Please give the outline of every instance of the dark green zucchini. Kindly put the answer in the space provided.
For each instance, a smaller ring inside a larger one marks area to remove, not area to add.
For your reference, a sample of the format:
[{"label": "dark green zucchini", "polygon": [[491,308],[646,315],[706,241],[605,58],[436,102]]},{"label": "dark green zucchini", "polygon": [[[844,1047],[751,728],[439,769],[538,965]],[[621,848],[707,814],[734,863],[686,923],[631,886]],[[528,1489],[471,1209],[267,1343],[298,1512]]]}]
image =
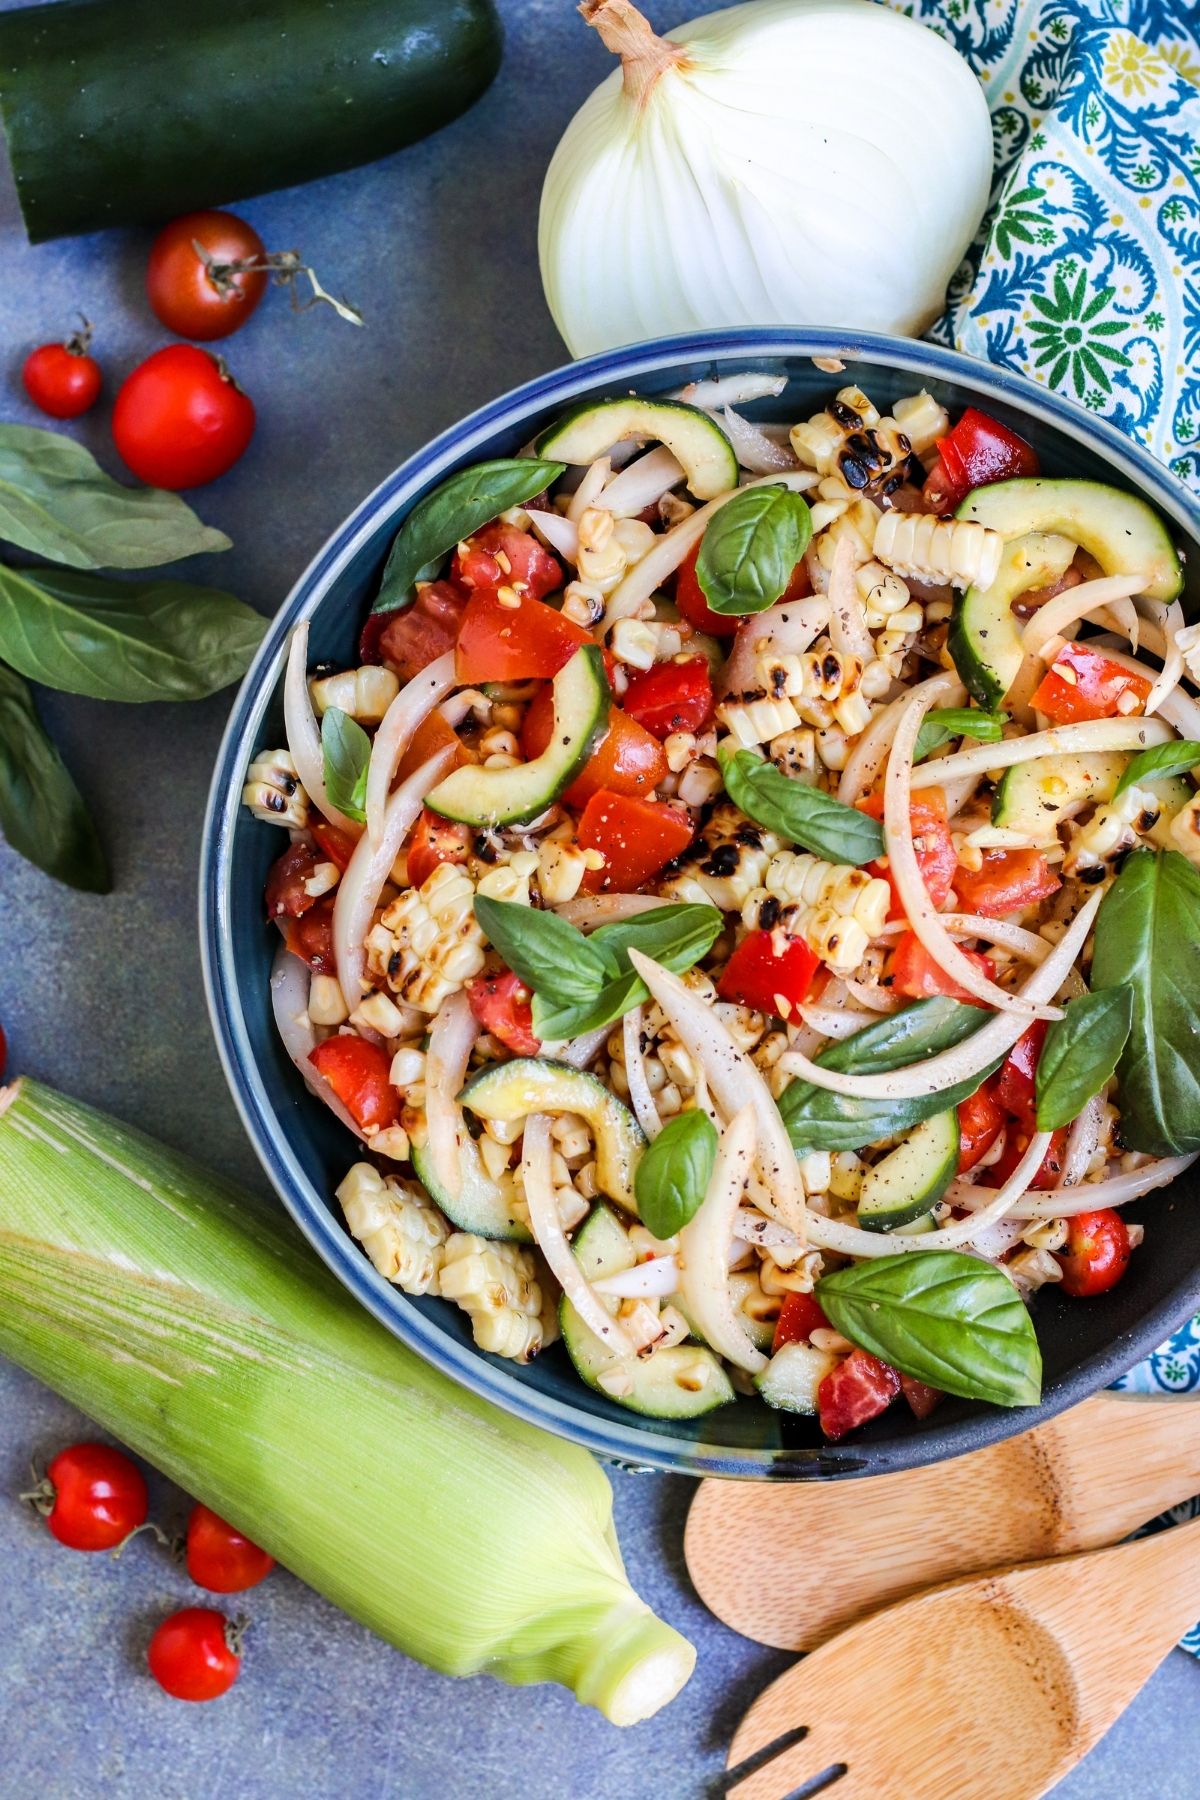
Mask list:
[{"label": "dark green zucchini", "polygon": [[0,109],[26,229],[32,242],[117,225],[165,220],[186,211],[304,182],[384,156],[448,123],[484,92],[500,65],[501,29],[491,0],[209,0],[60,0],[0,13]]}]

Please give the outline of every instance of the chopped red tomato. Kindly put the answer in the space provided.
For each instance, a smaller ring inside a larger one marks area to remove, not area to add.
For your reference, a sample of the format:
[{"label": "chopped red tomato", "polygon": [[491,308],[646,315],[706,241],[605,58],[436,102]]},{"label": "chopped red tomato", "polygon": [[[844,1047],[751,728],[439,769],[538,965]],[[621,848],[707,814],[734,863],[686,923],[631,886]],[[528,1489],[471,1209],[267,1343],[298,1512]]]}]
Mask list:
[{"label": "chopped red tomato", "polygon": [[1034,1020],[1009,1052],[996,1078],[996,1097],[999,1104],[1031,1133],[1036,1129],[1036,1070],[1048,1028],[1046,1020]]},{"label": "chopped red tomato", "polygon": [[334,862],[340,873],[347,868],[356,846],[356,839],[324,819],[315,817],[311,820],[309,828],[326,860]]},{"label": "chopped red tomato", "polygon": [[446,772],[475,760],[470,751],[439,711],[435,709],[417,727],[397,767],[397,780],[402,781],[415,772],[439,750],[449,747],[454,747],[454,758],[447,766]]},{"label": "chopped red tomato", "polygon": [[287,927],[285,940],[288,950],[302,959],[314,973],[332,975],[336,973],[336,962],[333,943],[333,917],[334,895],[329,893],[319,898],[301,917],[291,919]]},{"label": "chopped red tomato", "polygon": [[[912,796],[910,803],[910,823],[917,862],[930,898],[935,907],[942,908],[955,884],[957,860],[947,817],[944,792],[939,788],[930,788]],[[892,888],[893,902],[889,915],[893,921],[906,917],[888,861],[884,859],[867,865],[869,873],[887,878]],[[858,809],[877,819],[883,816],[883,796],[877,792],[858,802]]]},{"label": "chopped red tomato", "polygon": [[790,1292],[784,1298],[776,1324],[772,1344],[772,1355],[787,1343],[809,1341],[815,1329],[829,1329],[829,1321],[812,1293]]},{"label": "chopped red tomato", "polygon": [[766,1014],[787,1019],[799,1005],[807,999],[819,959],[802,938],[782,938],[779,943],[773,930],[753,930],[744,937],[733,953],[721,974],[717,986],[721,998]]},{"label": "chopped red tomato", "polygon": [[406,609],[368,616],[360,638],[360,656],[364,662],[384,662],[404,681],[410,680],[430,663],[454,648],[469,596],[466,590],[445,580],[418,585],[416,599]]},{"label": "chopped red tomato", "polygon": [[534,678],[552,678],[570,659],[578,648],[593,641],[584,629],[546,603],[526,595],[513,596],[507,589],[507,601],[493,588],[481,588],[473,593],[462,619],[457,640],[455,666],[457,679],[463,683],[510,682]]},{"label": "chopped red tomato", "polygon": [[266,910],[269,919],[286,918],[297,919],[314,905],[315,897],[307,892],[305,885],[316,868],[317,858],[312,848],[300,841],[289,845],[272,865],[268,873],[265,889]]},{"label": "chopped red tomato", "polygon": [[607,890],[636,893],[691,843],[694,829],[687,814],[666,804],[602,790],[589,799],[581,816],[576,838],[583,849],[596,849],[605,857],[603,869],[586,871],[582,885],[587,892]]},{"label": "chopped red tomato", "polygon": [[957,1109],[960,1135],[959,1172],[964,1172],[976,1166],[994,1143],[1005,1124],[1007,1115],[996,1091],[996,1079],[993,1077],[983,1083],[977,1091],[959,1104]]},{"label": "chopped red tomato", "polygon": [[470,589],[495,588],[505,585],[513,586],[520,592],[539,600],[562,585],[563,571],[557,560],[532,533],[498,520],[475,532],[467,542],[465,554],[457,551],[451,565],[450,579]]},{"label": "chopped red tomato", "polygon": [[[891,970],[893,991],[914,999],[943,996],[973,1003],[974,997],[935,962],[914,931],[905,931],[897,940]],[[994,978],[994,965],[984,953],[963,949],[962,954],[990,980]]]},{"label": "chopped red tomato", "polygon": [[420,887],[438,865],[445,862],[460,863],[467,860],[471,843],[471,829],[466,825],[447,820],[424,807],[413,830],[408,847],[406,868],[409,886]]},{"label": "chopped red tomato", "polygon": [[[610,710],[607,730],[581,773],[562,796],[572,806],[582,807],[599,791],[635,796],[650,793],[667,774],[667,759],[657,739],[626,712],[614,706]],[[549,683],[534,698],[526,712],[520,735],[522,753],[529,761],[543,752],[549,743],[553,719],[553,699]]]},{"label": "chopped red tomato", "polygon": [[1112,717],[1125,709],[1121,705],[1122,696],[1131,695],[1139,703],[1132,711],[1139,711],[1150,691],[1151,683],[1145,678],[1086,645],[1068,642],[1059,652],[1055,661],[1032,696],[1031,704],[1058,725]]},{"label": "chopped red tomato", "polygon": [[325,1080],[362,1130],[388,1129],[398,1123],[401,1100],[389,1080],[390,1058],[384,1047],[357,1036],[344,1034],[327,1038],[310,1052],[309,1061]]},{"label": "chopped red tomato", "polygon": [[1108,1291],[1122,1278],[1128,1265],[1131,1252],[1128,1230],[1120,1214],[1111,1208],[1076,1215],[1068,1221],[1068,1238],[1065,1250],[1057,1255],[1063,1271],[1062,1290],[1072,1297],[1089,1297]]},{"label": "chopped red tomato", "polygon": [[1040,471],[1039,459],[1032,445],[1000,422],[976,408],[967,408],[950,432],[937,440],[938,459],[925,482],[924,498],[939,511],[951,511],[973,488],[1016,477],[1036,476]]},{"label": "chopped red tomato", "polygon": [[919,1421],[930,1416],[943,1397],[943,1391],[900,1372],[899,1377],[901,1390],[912,1412]]},{"label": "chopped red tomato", "polygon": [[[695,629],[716,637],[733,637],[742,621],[741,617],[716,613],[709,606],[695,572],[700,549],[698,544],[680,567],[676,580],[675,603],[682,618]],[[806,562],[802,559],[796,566],[780,601],[794,601],[807,596],[813,592]]]},{"label": "chopped red tomato", "polygon": [[828,1438],[837,1439],[886,1410],[900,1390],[900,1377],[895,1369],[861,1348],[855,1348],[820,1384],[818,1390],[818,1406],[821,1428]]},{"label": "chopped red tomato", "polygon": [[700,732],[713,718],[713,696],[709,664],[703,656],[656,664],[649,669],[637,671],[630,676],[623,702],[624,710],[656,738],[662,741],[675,732]]},{"label": "chopped red tomato", "polygon": [[498,974],[478,976],[467,983],[467,993],[472,1012],[483,1028],[519,1056],[537,1056],[541,1047],[540,1040],[533,1034],[530,992],[514,972],[506,970]]},{"label": "chopped red tomato", "polygon": [[[1010,1178],[1029,1146],[1032,1133],[1015,1120],[1010,1123],[1003,1151],[994,1163],[989,1165],[980,1178],[982,1185],[1000,1188]],[[1030,1182],[1031,1188],[1052,1189],[1057,1186],[1062,1172],[1067,1134],[1066,1128],[1054,1131],[1042,1161]]]},{"label": "chopped red tomato", "polygon": [[1030,849],[1013,850],[989,849],[982,852],[982,866],[977,871],[962,867],[955,873],[953,885],[963,911],[997,919],[1038,903],[1060,890],[1061,882],[1041,853]]}]

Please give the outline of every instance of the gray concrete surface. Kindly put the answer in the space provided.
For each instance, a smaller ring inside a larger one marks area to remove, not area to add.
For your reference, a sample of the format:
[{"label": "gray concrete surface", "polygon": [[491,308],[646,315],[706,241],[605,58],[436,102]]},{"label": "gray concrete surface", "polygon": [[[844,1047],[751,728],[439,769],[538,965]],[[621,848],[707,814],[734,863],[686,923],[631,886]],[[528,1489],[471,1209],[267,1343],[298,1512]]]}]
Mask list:
[{"label": "gray concrete surface", "polygon": [[[677,1478],[614,1476],[621,1537],[634,1582],[700,1646],[699,1671],[681,1699],[657,1720],[622,1735],[550,1688],[516,1693],[486,1679],[455,1685],[399,1657],[283,1573],[250,1596],[254,1622],[243,1680],[219,1705],[193,1709],[165,1699],[143,1673],[145,1643],[161,1612],[194,1597],[185,1579],[145,1542],[116,1565],[62,1551],[14,1501],[31,1455],[50,1453],[84,1429],[78,1415],[15,1369],[0,1366],[0,1795],[5,1800],[141,1800],[368,1800],[490,1796],[495,1800],[595,1800],[615,1796],[687,1800],[713,1792],[733,1724],[753,1696],[789,1659],[754,1647],[706,1617],[683,1574],[680,1532],[692,1484]],[[258,436],[239,469],[194,499],[236,543],[208,572],[269,613],[329,530],[377,480],[423,440],[496,392],[564,359],[538,286],[534,225],[541,175],[558,133],[605,63],[568,0],[500,0],[509,31],[504,73],[481,106],[436,138],[377,166],[245,207],[271,247],[301,246],[333,288],[358,300],[369,320],[361,334],[318,312],[294,319],[277,293],[227,347],[231,365],[259,406]],[[101,900],[59,889],[0,847],[0,1017],[10,1037],[11,1063],[145,1126],[259,1187],[262,1181],[221,1080],[203,1006],[194,924],[198,837],[208,777],[228,696],[188,708],[118,708],[47,696],[43,711],[97,813],[115,861],[117,891]],[[93,319],[110,383],[163,340],[140,291],[148,233],[117,233],[28,249],[5,170],[0,171],[0,418],[33,420],[16,387],[20,361],[31,344],[66,332],[78,307]],[[1196,1664],[1174,1653],[1107,1741],[1056,1791],[1062,1800],[1195,1800],[1200,1729]],[[103,402],[78,433],[114,469]],[[946,1706],[930,1730],[952,1729],[955,1670],[946,1667]],[[156,1510],[181,1518],[183,1497],[157,1484]],[[687,15],[681,4],[649,7],[660,25]]]}]

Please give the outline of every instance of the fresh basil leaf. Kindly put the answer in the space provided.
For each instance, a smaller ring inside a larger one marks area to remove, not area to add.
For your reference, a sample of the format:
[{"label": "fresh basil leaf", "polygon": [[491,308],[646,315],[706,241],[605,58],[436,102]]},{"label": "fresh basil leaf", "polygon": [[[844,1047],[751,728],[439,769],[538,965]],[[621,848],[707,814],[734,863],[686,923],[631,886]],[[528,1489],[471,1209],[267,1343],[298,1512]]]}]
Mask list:
[{"label": "fresh basil leaf", "polygon": [[1200,1057],[1197,1053],[1197,1021],[1200,1011],[1200,874],[1179,852],[1140,850],[1132,852],[1103,901],[1097,915],[1091,976],[1094,992],[1129,984],[1133,990],[1133,1026],[1117,1068],[1122,1139],[1130,1149],[1157,1156],[1200,1152]]},{"label": "fresh basil leaf", "polygon": [[1146,781],[1183,774],[1200,764],[1200,741],[1182,740],[1156,746],[1133,757],[1122,774],[1114,791],[1114,798],[1130,787]]},{"label": "fresh basil leaf", "polygon": [[984,1260],[958,1252],[931,1250],[864,1260],[818,1280],[814,1293],[835,1330],[911,1377],[949,1393],[1002,1406],[1037,1405],[1041,1396],[1041,1355],[1031,1318],[1006,1273]]},{"label": "fresh basil leaf", "polygon": [[723,748],[718,755],[725,788],[736,806],[752,820],[825,859],[860,866],[885,854],[881,823],[819,789],[791,779],[753,751],[744,749],[731,753]]},{"label": "fresh basil leaf", "polygon": [[811,514],[805,499],[785,486],[772,484],[742,490],[719,508],[705,529],[696,566],[697,579],[711,610],[724,615],[746,615],[763,611],[781,598],[809,544],[812,533]]},{"label": "fresh basil leaf", "polygon": [[1133,989],[1126,984],[1078,996],[1067,1003],[1062,1017],[1049,1025],[1036,1069],[1036,1122],[1038,1131],[1052,1131],[1070,1124],[1112,1077],[1130,1033],[1133,1013]]},{"label": "fresh basil leaf", "polygon": [[1001,742],[1007,715],[1002,713],[990,713],[970,708],[931,709],[922,722],[914,749],[913,761],[919,762],[952,738],[970,736],[981,742]]},{"label": "fresh basil leaf", "polygon": [[367,777],[371,751],[371,740],[357,721],[339,708],[331,707],[324,712],[321,728],[324,779],[330,802],[341,812],[360,823],[365,821],[365,801]]},{"label": "fresh basil leaf", "polygon": [[221,591],[168,580],[133,584],[55,568],[18,569],[0,566],[0,655],[25,677],[61,691],[121,702],[180,701],[205,697],[240,679],[264,634],[267,622],[244,603]]},{"label": "fresh basil leaf", "polygon": [[0,425],[0,537],[37,555],[80,569],[152,567],[199,553],[229,549],[231,540],[222,533],[206,526],[177,494],[150,487],[127,488],[111,479],[82,444],[54,431],[16,425]]},{"label": "fresh basil leaf", "polygon": [[111,891],[111,877],[96,829],[78,789],[38,719],[29,687],[21,677],[0,663],[0,827],[11,848],[58,881],[87,892],[104,893]]},{"label": "fresh basil leaf", "polygon": [[723,928],[724,920],[718,908],[704,904],[680,903],[647,910],[628,919],[599,927],[586,941],[612,959],[615,974],[629,971],[628,949],[635,948],[677,974],[689,968],[707,952]]},{"label": "fresh basil leaf", "polygon": [[[555,913],[479,895],[475,898],[475,915],[486,937],[535,997],[562,1007],[592,1006],[608,977],[608,967],[583,934]],[[543,1032],[535,1019],[537,1035],[552,1038],[573,1033]]]},{"label": "fresh basil leaf", "polygon": [[718,1145],[717,1132],[705,1113],[695,1109],[676,1114],[642,1154],[635,1175],[635,1192],[642,1224],[660,1241],[672,1237],[690,1222],[701,1205],[711,1178]]},{"label": "fresh basil leaf", "polygon": [[372,608],[373,614],[405,608],[412,602],[414,581],[436,571],[443,557],[461,541],[508,509],[535,497],[566,471],[563,463],[523,457],[488,461],[457,472],[420,500],[408,514],[397,533],[384,568],[380,592]]},{"label": "fresh basil leaf", "polygon": [[837,1072],[863,1074],[885,1073],[923,1061],[961,1043],[992,1016],[986,1009],[940,995],[911,1004],[828,1046],[817,1059],[821,1066]]}]

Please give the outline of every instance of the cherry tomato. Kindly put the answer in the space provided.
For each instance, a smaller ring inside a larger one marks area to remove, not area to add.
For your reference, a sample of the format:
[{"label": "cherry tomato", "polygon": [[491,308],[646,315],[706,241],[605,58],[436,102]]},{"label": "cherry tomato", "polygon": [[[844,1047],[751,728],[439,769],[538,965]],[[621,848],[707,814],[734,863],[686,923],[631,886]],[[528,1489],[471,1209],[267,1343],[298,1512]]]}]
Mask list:
[{"label": "cherry tomato", "polygon": [[1057,1257],[1063,1271],[1062,1290],[1072,1297],[1089,1297],[1108,1291],[1121,1279],[1127,1269],[1131,1252],[1128,1230],[1120,1214],[1113,1209],[1101,1209],[1079,1214],[1069,1220],[1067,1246]]},{"label": "cherry tomato", "polygon": [[803,939],[790,937],[779,948],[774,931],[753,929],[739,943],[720,975],[717,986],[721,998],[766,1014],[788,1019],[798,1006],[808,998],[813,977],[820,960]]},{"label": "cherry tomato", "polygon": [[451,580],[470,589],[490,588],[494,591],[504,585],[514,586],[519,593],[538,600],[562,586],[563,572],[560,564],[532,533],[496,520],[473,534],[467,542],[466,553],[456,552],[450,571]]},{"label": "cherry tomato", "polygon": [[694,628],[712,636],[721,638],[734,637],[741,621],[737,616],[719,614],[711,610],[696,575],[696,565],[700,549],[699,543],[680,567],[677,575],[674,599],[681,617]]},{"label": "cherry tomato", "polygon": [[346,832],[320,817],[315,817],[310,820],[309,830],[315,839],[325,859],[334,863],[340,872],[346,871],[358,841]]},{"label": "cherry tomato", "polygon": [[957,1108],[960,1138],[959,1170],[960,1174],[976,1166],[995,1142],[1006,1121],[1006,1112],[997,1095],[995,1077],[983,1083],[977,1091],[959,1104]]},{"label": "cherry tomato", "polygon": [[[1009,1126],[1004,1148],[998,1158],[983,1171],[980,1184],[1000,1188],[1010,1178],[1028,1148],[1032,1132],[1014,1119]],[[1041,1163],[1030,1182],[1030,1187],[1038,1189],[1052,1189],[1057,1186],[1062,1172],[1067,1134],[1065,1128],[1054,1132]]]},{"label": "cherry tomato", "polygon": [[305,884],[311,877],[317,865],[317,858],[312,848],[300,841],[290,844],[272,865],[268,873],[265,889],[266,910],[268,919],[284,918],[298,919],[313,906],[317,897],[308,893]]},{"label": "cherry tomato", "polygon": [[1007,1113],[1018,1120],[1031,1135],[1036,1128],[1036,1070],[1048,1028],[1046,1020],[1034,1020],[1009,1051],[995,1080],[997,1101]]},{"label": "cherry tomato", "polygon": [[530,992],[512,971],[506,970],[498,974],[478,976],[467,983],[467,994],[472,1012],[483,1028],[519,1056],[537,1056],[542,1044],[533,1032]]},{"label": "cherry tomato", "polygon": [[[599,791],[632,795],[649,794],[667,774],[667,759],[657,739],[623,710],[615,706],[610,709],[607,729],[582,771],[562,796],[569,805],[582,807]],[[541,754],[549,743],[553,720],[553,700],[549,683],[535,695],[526,712],[520,735],[521,750],[528,761]]]},{"label": "cherry tomato", "polygon": [[[937,908],[943,907],[955,883],[958,865],[946,811],[944,794],[940,788],[930,788],[912,796],[910,804],[910,822],[917,862],[931,900]],[[887,858],[868,864],[869,873],[887,878],[892,888],[893,902],[889,915],[891,921],[906,917]],[[877,819],[883,816],[883,795],[876,793],[858,802],[858,809]]]},{"label": "cherry tomato", "polygon": [[328,1083],[362,1131],[385,1130],[399,1123],[400,1100],[390,1081],[390,1057],[381,1046],[355,1035],[343,1034],[325,1039],[310,1052],[309,1062]]},{"label": "cherry tomato", "polygon": [[387,613],[369,615],[360,637],[360,655],[365,663],[382,662],[393,669],[404,683],[410,680],[429,664],[455,647],[459,628],[469,597],[468,591],[446,581],[418,584],[416,598],[409,607]]},{"label": "cherry tomato", "polygon": [[982,866],[976,871],[961,866],[955,874],[953,885],[963,910],[984,917],[1001,917],[1041,902],[1059,890],[1061,882],[1041,853],[1030,849],[1014,850],[987,849],[982,852]]},{"label": "cherry tomato", "polygon": [[577,835],[579,846],[599,850],[605,859],[603,869],[585,871],[583,886],[588,893],[609,890],[634,893],[642,888],[691,843],[693,827],[686,813],[665,804],[602,790],[589,799],[580,819]]},{"label": "cherry tomato", "polygon": [[924,500],[938,511],[951,511],[973,488],[1020,476],[1035,476],[1041,471],[1037,453],[1029,443],[999,421],[975,408],[967,408],[949,434],[937,440],[938,460],[927,477],[924,488]]},{"label": "cherry tomato", "polygon": [[332,923],[335,896],[332,892],[319,897],[301,916],[290,919],[285,934],[285,940],[288,950],[305,962],[314,973],[332,975],[336,973]]},{"label": "cherry tomato", "polygon": [[902,1393],[915,1417],[919,1420],[929,1417],[943,1398],[943,1392],[925,1383],[908,1376],[901,1372],[899,1378]]},{"label": "cherry tomato", "polygon": [[93,332],[85,319],[81,330],[62,342],[44,344],[30,352],[23,365],[22,380],[28,397],[39,410],[51,417],[65,419],[77,417],[88,411],[95,403],[101,391],[103,378],[99,362],[88,352]]},{"label": "cherry tomato", "polygon": [[788,1342],[809,1342],[813,1329],[829,1329],[829,1321],[812,1293],[789,1292],[784,1298],[776,1324],[772,1344],[772,1355]]},{"label": "cherry tomato", "polygon": [[[913,931],[906,931],[897,939],[891,969],[893,991],[910,998],[919,999],[937,996],[945,996],[970,1003],[977,1003],[974,998],[937,964]],[[994,967],[990,959],[981,952],[963,950],[962,954],[990,980],[994,978]]]},{"label": "cherry tomato", "polygon": [[51,1459],[44,1483],[29,1497],[45,1518],[52,1536],[69,1548],[87,1552],[107,1551],[118,1546],[148,1518],[148,1496],[145,1480],[136,1465],[122,1452],[106,1444],[88,1442],[71,1445]]},{"label": "cherry tomato", "polygon": [[418,819],[409,842],[406,867],[409,886],[420,887],[438,865],[445,862],[460,863],[467,861],[473,834],[468,826],[447,820],[425,807]]},{"label": "cherry tomato", "polygon": [[623,700],[624,710],[660,741],[677,732],[700,732],[713,718],[713,695],[708,661],[701,655],[676,661],[659,663],[646,670],[638,670],[630,676]]},{"label": "cherry tomato", "polygon": [[510,682],[555,676],[581,646],[593,642],[586,630],[547,604],[524,594],[514,596],[516,603],[507,602],[494,588],[480,587],[472,594],[460,625],[455,654],[455,673],[461,683]]},{"label": "cherry tomato", "polygon": [[211,482],[232,467],[246,450],[255,428],[255,407],[222,364],[208,352],[191,345],[178,344],[156,351],[129,374],[117,395],[112,422],[114,444],[125,463],[139,479],[174,491]]},{"label": "cherry tomato", "polygon": [[241,1667],[240,1635],[219,1611],[191,1606],[169,1616],[156,1628],[148,1649],[149,1672],[169,1696],[197,1703],[212,1700],[227,1692],[237,1678]]},{"label": "cherry tomato", "polygon": [[1121,712],[1120,702],[1125,695],[1131,695],[1139,704],[1131,710],[1139,711],[1150,691],[1151,683],[1145,678],[1086,645],[1068,643],[1059,651],[1055,661],[1032,696],[1031,704],[1058,725],[1111,717]]},{"label": "cherry tomato", "polygon": [[260,1583],[275,1565],[273,1557],[203,1504],[196,1503],[189,1517],[186,1533],[186,1563],[188,1574],[195,1584],[212,1592],[227,1593],[244,1591]]},{"label": "cherry tomato", "polygon": [[829,1439],[837,1439],[886,1410],[900,1390],[900,1379],[896,1370],[862,1348],[855,1348],[820,1384],[818,1390],[818,1410],[822,1430]]},{"label": "cherry tomato", "polygon": [[146,291],[151,308],[164,327],[181,337],[209,341],[233,334],[249,319],[264,295],[269,275],[265,247],[257,232],[246,222],[226,211],[204,210],[183,215],[162,228],[151,247],[146,270]]},{"label": "cherry tomato", "polygon": [[455,731],[435,708],[417,727],[397,767],[397,780],[402,781],[415,772],[439,750],[452,748],[455,754],[446,767],[446,772],[477,760]]}]

